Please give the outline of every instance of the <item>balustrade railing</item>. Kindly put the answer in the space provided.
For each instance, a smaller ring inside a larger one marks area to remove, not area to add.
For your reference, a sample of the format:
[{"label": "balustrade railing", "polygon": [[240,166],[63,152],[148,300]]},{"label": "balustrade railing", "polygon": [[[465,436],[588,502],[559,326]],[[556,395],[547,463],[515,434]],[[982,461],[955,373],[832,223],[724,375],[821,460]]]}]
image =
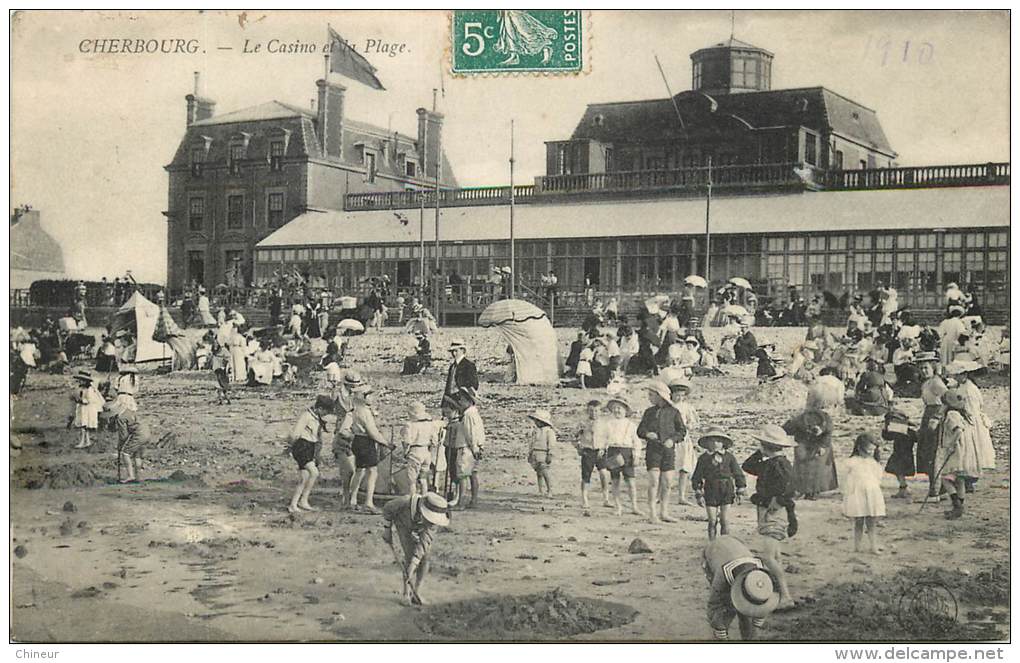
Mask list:
[{"label": "balustrade railing", "polygon": [[820,178],[823,188],[830,190],[908,188],[941,187],[1010,184],[1010,163],[987,163],[982,164],[948,165],[826,171]]},{"label": "balustrade railing", "polygon": [[[345,211],[381,209],[409,209],[419,207],[423,204],[427,208],[436,206],[436,190],[424,191],[404,191],[377,193],[360,193],[348,194],[345,199]],[[439,202],[441,207],[493,204],[510,204],[510,186],[499,187],[479,187],[459,189],[440,189],[439,194]],[[535,194],[535,185],[514,185],[515,200],[528,200]]]}]

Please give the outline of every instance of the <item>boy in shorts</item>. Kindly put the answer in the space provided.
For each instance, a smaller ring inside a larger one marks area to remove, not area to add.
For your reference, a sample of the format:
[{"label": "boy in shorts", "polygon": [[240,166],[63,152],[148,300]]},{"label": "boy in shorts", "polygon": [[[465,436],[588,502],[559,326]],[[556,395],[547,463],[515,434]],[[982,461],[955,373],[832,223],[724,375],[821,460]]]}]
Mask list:
[{"label": "boy in shorts", "polygon": [[329,396],[319,395],[312,406],[300,415],[290,436],[291,454],[297,464],[300,474],[300,479],[288,508],[289,513],[296,514],[305,511],[317,511],[318,509],[309,504],[308,499],[319,474],[315,460],[319,438],[323,428],[323,418],[334,413],[334,402]]},{"label": "boy in shorts", "polygon": [[477,505],[479,489],[478,470],[478,463],[481,459],[485,438],[484,425],[477,407],[478,395],[472,387],[462,387],[457,394],[457,399],[461,421],[460,432],[463,439],[463,443],[458,452],[456,471],[461,487],[460,496],[464,495],[465,480],[470,484],[471,500],[462,508],[472,508]]},{"label": "boy in shorts", "polygon": [[635,466],[636,458],[640,453],[642,441],[637,434],[637,426],[629,417],[632,410],[628,402],[621,397],[613,397],[606,403],[612,416],[604,421],[598,430],[600,441],[595,443],[606,448],[605,463],[611,474],[614,501],[617,515],[622,515],[622,507],[620,499],[620,488],[621,476],[626,483],[631,500],[631,512],[636,515],[645,515],[638,507]]},{"label": "boy in shorts", "polygon": [[413,402],[410,408],[411,419],[405,425],[403,429],[403,439],[410,494],[426,494],[429,489],[429,472],[433,449],[437,446],[439,436],[445,424],[443,420],[433,421],[422,402]]},{"label": "boy in shorts", "polygon": [[592,400],[587,403],[586,408],[587,419],[582,423],[578,438],[574,443],[581,461],[581,488],[582,506],[586,513],[589,506],[589,491],[593,472],[597,467],[601,486],[604,506],[611,508],[612,504],[609,499],[609,485],[610,481],[609,472],[605,467],[605,446],[599,446],[605,444],[606,440],[601,431],[597,434],[596,429],[601,427],[601,421],[598,414],[602,404],[597,400]]},{"label": "boy in shorts", "polygon": [[673,406],[669,387],[658,381],[653,381],[646,387],[653,406],[645,410],[636,433],[647,443],[645,455],[648,478],[649,522],[654,523],[660,522],[660,508],[662,522],[677,522],[668,513],[669,498],[671,491],[671,484],[676,466],[676,444],[686,436],[686,429],[681,413]]}]

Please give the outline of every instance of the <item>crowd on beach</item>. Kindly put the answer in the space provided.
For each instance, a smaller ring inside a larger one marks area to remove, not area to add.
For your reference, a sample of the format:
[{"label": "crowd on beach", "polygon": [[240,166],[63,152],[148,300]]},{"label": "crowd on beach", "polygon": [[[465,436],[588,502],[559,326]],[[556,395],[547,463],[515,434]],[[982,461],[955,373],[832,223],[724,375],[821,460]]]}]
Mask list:
[{"label": "crowd on beach", "polygon": [[[530,423],[526,456],[541,496],[553,497],[552,463],[577,457],[582,514],[591,517],[591,480],[598,479],[602,503],[620,518],[626,511],[656,524],[675,523],[674,508],[704,508],[707,524],[705,567],[712,589],[707,611],[716,637],[724,638],[733,619],[739,618],[742,636],[751,638],[768,612],[796,605],[781,563],[782,541],[798,534],[797,501],[840,490],[844,515],[852,521],[854,549],[879,554],[878,522],[885,514],[885,498],[880,483],[884,472],[896,476],[899,488],[890,498],[910,499],[908,478],[922,473],[929,479],[924,501],[950,500],[949,520],[963,517],[983,474],[996,466],[989,421],[973,378],[989,371],[1009,371],[1009,331],[996,349],[988,347],[977,302],[954,285],[946,293],[945,319],[936,327],[919,324],[895,300],[895,292],[882,289],[850,301],[846,327],[839,336],[815,319],[789,358],[774,357],[775,347],[754,337],[754,315],[734,302],[748,294],[727,288],[706,316],[696,317],[689,288],[675,300],[663,296],[645,301],[632,327],[615,302],[595,303],[567,353],[562,384],[593,391],[580,430],[566,430],[546,407],[520,416]],[[358,318],[331,319],[331,306],[312,293],[288,312],[273,307],[270,327],[253,331],[239,312],[223,307],[214,318],[204,291],[197,289],[196,314],[208,330],[198,348],[199,367],[215,374],[218,401],[229,402],[232,383],[268,385],[275,379],[293,380],[300,356],[321,369],[320,396],[299,413],[287,441],[299,477],[286,509],[295,516],[319,509],[311,501],[326,448],[341,476],[341,508],[384,516],[385,535],[402,568],[404,601],[418,605],[436,527],[448,526],[452,510],[479,508],[486,436],[478,373],[463,339],[453,339],[437,417],[421,402],[409,403],[399,438],[386,437],[372,401],[373,390],[348,353],[352,335],[367,331]],[[68,426],[78,431],[77,449],[88,449],[104,426],[116,431],[118,468],[126,468],[125,482],[141,481],[145,447],[152,442],[136,399],[140,384],[129,337],[104,338],[93,370],[75,371]],[[793,380],[808,390],[804,411],[791,413],[784,425],[761,424],[749,435],[759,449],[743,460],[732,454],[736,434],[722,421],[704,421],[688,399],[699,379],[723,374],[720,365],[754,363],[759,386]],[[414,298],[402,303],[401,321],[418,344],[401,372],[419,375],[433,366],[431,338],[437,329],[435,318]],[[833,413],[841,407],[861,419],[841,482],[836,474]],[[731,533],[730,517],[746,498],[755,507],[758,539],[755,552]],[[380,510],[374,502],[380,462],[402,458],[402,476],[388,492],[401,493]],[[42,331],[12,334],[12,357],[31,367]],[[707,344],[701,325],[705,320],[722,328],[718,350]],[[919,397],[923,415],[915,422],[901,405]],[[870,417],[883,422],[880,437],[864,430]],[[370,299],[365,301],[371,329],[380,310]],[[646,469],[644,505],[639,494],[638,467]],[[325,355],[312,353],[312,338],[326,340]],[[891,442],[892,454],[881,464],[883,442]],[[388,295],[382,282],[372,293],[381,301]],[[749,497],[747,475],[756,476],[754,492]],[[647,397],[650,407],[637,407],[637,395]]]}]

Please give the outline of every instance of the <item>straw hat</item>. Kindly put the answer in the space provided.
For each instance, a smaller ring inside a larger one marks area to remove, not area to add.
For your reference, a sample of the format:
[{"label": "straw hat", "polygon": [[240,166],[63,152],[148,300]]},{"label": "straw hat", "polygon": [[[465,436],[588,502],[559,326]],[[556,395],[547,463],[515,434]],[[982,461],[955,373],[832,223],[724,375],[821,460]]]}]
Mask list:
[{"label": "straw hat", "polygon": [[431,420],[431,416],[427,411],[425,405],[419,401],[415,401],[410,405],[411,416],[414,421],[426,421]]},{"label": "straw hat", "polygon": [[445,498],[433,492],[429,492],[424,497],[420,497],[418,501],[419,511],[425,520],[437,526],[446,527],[450,525],[449,510],[449,504]]},{"label": "straw hat", "polygon": [[658,395],[666,401],[670,401],[671,397],[670,388],[661,381],[654,380],[644,384],[644,389],[650,392]]},{"label": "straw hat", "polygon": [[956,359],[945,368],[948,375],[956,375],[979,370],[983,367],[978,362],[971,360],[965,360]]},{"label": "straw hat", "polygon": [[772,578],[768,573],[758,567],[746,572],[735,578],[731,586],[730,598],[734,607],[739,614],[754,618],[762,618],[772,613],[779,604],[779,595],[776,591]]},{"label": "straw hat", "polygon": [[930,351],[923,352],[919,352],[914,354],[913,361],[915,364],[932,362],[938,362],[939,358],[936,352]]},{"label": "straw hat", "polygon": [[901,411],[896,409],[892,409],[887,413],[886,417],[887,421],[892,422],[905,423],[909,423],[909,419],[908,415]]},{"label": "straw hat", "polygon": [[751,437],[760,442],[777,447],[793,447],[797,446],[796,442],[779,426],[775,424],[765,424],[755,431],[751,433]]},{"label": "straw hat", "polygon": [[731,447],[735,441],[719,426],[710,426],[698,437],[698,442],[699,446],[705,446],[701,443],[708,439],[719,439],[724,449]]},{"label": "straw hat", "polygon": [[459,338],[452,339],[449,349],[451,351],[457,349],[462,349],[466,350],[467,346],[463,339]]},{"label": "straw hat", "polygon": [[344,376],[344,384],[348,387],[356,387],[363,384],[363,380],[358,371],[352,369],[347,371]]},{"label": "straw hat", "polygon": [[545,424],[551,427],[554,427],[552,420],[551,414],[548,410],[542,409],[536,409],[533,413],[528,415],[528,417],[534,420]]},{"label": "straw hat", "polygon": [[687,377],[679,374],[668,382],[668,387],[671,393],[675,390],[683,390],[689,394],[692,390],[692,385]]},{"label": "straw hat", "polygon": [[623,405],[627,410],[628,414],[632,413],[633,409],[629,402],[622,396],[617,395],[608,399],[606,406],[607,410],[613,403],[618,403]]},{"label": "straw hat", "polygon": [[73,377],[73,379],[81,381],[89,382],[93,382],[93,377],[91,373],[88,369],[80,369]]}]

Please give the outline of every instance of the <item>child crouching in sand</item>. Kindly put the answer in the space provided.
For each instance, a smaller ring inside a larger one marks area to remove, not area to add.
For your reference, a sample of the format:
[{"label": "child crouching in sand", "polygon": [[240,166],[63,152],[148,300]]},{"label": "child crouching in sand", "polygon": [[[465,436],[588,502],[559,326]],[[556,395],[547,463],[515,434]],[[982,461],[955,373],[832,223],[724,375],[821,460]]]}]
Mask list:
[{"label": "child crouching in sand", "polygon": [[879,462],[878,454],[879,442],[871,433],[863,433],[857,436],[851,456],[846,463],[846,475],[842,483],[844,515],[854,520],[854,552],[861,552],[861,543],[864,532],[867,531],[870,553],[879,554],[877,539],[877,518],[886,515],[884,499],[880,485],[883,469]]},{"label": "child crouching in sand", "polygon": [[[553,446],[556,441],[556,434],[552,422],[550,413],[546,410],[539,409],[528,416],[535,425],[529,451],[528,460],[536,474],[537,484],[540,495],[547,497],[552,497],[552,490],[549,469],[553,459]],[[546,486],[543,492],[543,481]]]},{"label": "child crouching in sand", "polygon": [[319,475],[315,460],[317,447],[326,416],[333,415],[334,401],[329,396],[319,395],[312,406],[300,415],[290,435],[290,452],[298,467],[300,474],[300,480],[292,497],[288,510],[292,514],[308,511],[318,511],[307,501]]}]

